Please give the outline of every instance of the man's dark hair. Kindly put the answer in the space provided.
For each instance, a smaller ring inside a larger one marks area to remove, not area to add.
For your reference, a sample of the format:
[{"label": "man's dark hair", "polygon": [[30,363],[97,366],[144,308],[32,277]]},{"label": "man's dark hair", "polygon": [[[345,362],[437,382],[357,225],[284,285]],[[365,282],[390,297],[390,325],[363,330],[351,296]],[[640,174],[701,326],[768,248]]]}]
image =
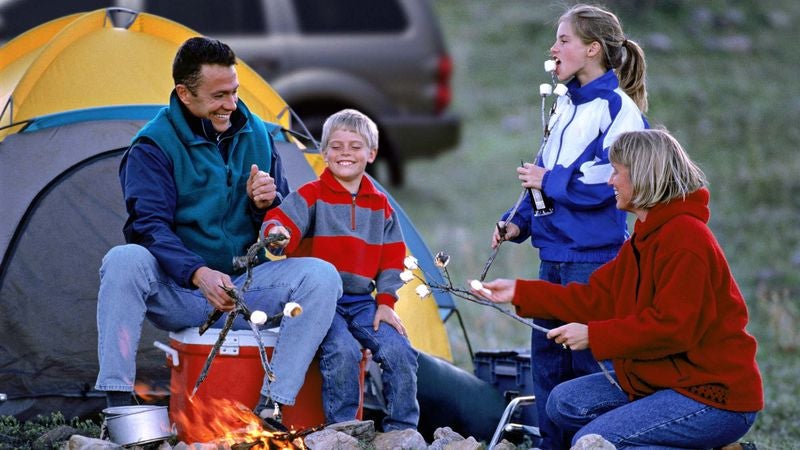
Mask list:
[{"label": "man's dark hair", "polygon": [[201,72],[202,65],[206,64],[232,66],[236,64],[236,56],[229,46],[221,41],[204,37],[192,37],[183,43],[177,52],[173,62],[172,74],[175,85],[182,84],[186,86],[191,93],[195,95]]}]

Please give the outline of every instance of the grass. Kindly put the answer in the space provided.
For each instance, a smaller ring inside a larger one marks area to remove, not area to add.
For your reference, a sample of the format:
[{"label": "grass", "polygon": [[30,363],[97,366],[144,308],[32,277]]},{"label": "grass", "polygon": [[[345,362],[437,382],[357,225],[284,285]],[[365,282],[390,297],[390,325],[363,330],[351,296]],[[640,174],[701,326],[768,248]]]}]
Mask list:
[{"label": "grass", "polygon": [[[800,229],[797,225],[800,214],[800,153],[800,96],[791,63],[800,60],[795,44],[800,40],[800,4],[789,0],[691,2],[687,0],[642,1],[618,0],[605,3],[621,17],[627,36],[643,45],[647,57],[651,123],[667,126],[708,174],[712,196],[710,226],[719,239],[748,302],[751,318],[748,330],[760,341],[758,360],[764,379],[766,407],[747,437],[763,449],[791,448],[800,437],[797,375],[800,371],[799,297]],[[453,109],[463,118],[462,142],[457,149],[434,160],[409,163],[408,185],[392,191],[419,229],[432,251],[445,250],[452,254],[451,273],[455,281],[476,277],[489,253],[489,240],[494,222],[515,200],[521,190],[514,171],[521,158],[530,161],[540,138],[538,84],[547,81],[541,65],[554,38],[554,22],[563,9],[562,3],[507,0],[500,2],[464,2],[456,0],[437,0],[434,4],[440,16],[448,45],[455,62]],[[529,346],[529,329],[489,309],[458,300],[474,348],[513,348]],[[527,243],[523,245],[504,244],[488,277],[537,277],[538,255]],[[453,320],[447,323],[457,364],[472,369],[462,334]],[[724,49],[724,43],[745,42],[744,48]]]}]

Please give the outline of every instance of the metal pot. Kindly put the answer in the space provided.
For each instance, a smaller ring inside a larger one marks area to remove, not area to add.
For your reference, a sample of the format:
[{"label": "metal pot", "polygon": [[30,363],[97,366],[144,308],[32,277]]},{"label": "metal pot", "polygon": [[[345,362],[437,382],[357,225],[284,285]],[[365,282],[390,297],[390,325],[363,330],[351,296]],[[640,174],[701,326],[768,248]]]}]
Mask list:
[{"label": "metal pot", "polygon": [[146,444],[168,439],[173,435],[170,425],[166,406],[141,405],[110,407],[103,410],[105,418],[104,425],[108,432],[111,441],[121,446]]}]

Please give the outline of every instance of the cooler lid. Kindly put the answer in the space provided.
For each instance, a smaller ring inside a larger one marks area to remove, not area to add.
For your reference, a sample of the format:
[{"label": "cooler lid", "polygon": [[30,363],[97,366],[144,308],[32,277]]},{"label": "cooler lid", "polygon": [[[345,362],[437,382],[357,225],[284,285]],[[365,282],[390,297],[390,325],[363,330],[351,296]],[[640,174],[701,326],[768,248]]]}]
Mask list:
[{"label": "cooler lid", "polygon": [[[169,338],[183,344],[206,345],[214,345],[218,339],[221,329],[208,329],[203,335],[199,335],[199,327],[190,327],[177,332],[169,332]],[[256,346],[257,340],[252,330],[232,330],[228,332],[223,345]],[[262,345],[265,347],[272,347],[276,344],[278,333],[276,327],[272,329],[260,330]]]}]

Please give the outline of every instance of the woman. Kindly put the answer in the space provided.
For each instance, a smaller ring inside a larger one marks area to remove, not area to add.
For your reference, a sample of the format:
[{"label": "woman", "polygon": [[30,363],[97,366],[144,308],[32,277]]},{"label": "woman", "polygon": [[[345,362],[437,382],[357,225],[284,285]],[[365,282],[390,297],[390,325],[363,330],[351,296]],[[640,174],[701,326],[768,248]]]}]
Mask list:
[{"label": "woman", "polygon": [[737,440],[748,431],[763,405],[762,379],[755,360],[757,341],[745,331],[748,319],[746,305],[722,251],[707,225],[709,196],[703,173],[690,159],[679,143],[667,131],[647,130],[620,134],[608,153],[614,171],[608,182],[615,191],[616,207],[637,216],[633,234],[614,259],[595,271],[587,284],[558,285],[544,281],[510,280],[499,279],[483,285],[492,292],[486,298],[497,303],[513,302],[519,315],[570,322],[547,333],[547,338],[569,350],[589,349],[597,360],[613,359],[614,377],[622,391],[600,373],[573,379],[554,388],[547,403],[547,415],[561,428],[576,433],[572,442],[587,434],[598,434],[619,448],[652,446],[690,448],[715,448]]},{"label": "woman", "polygon": [[[549,125],[549,137],[540,159],[516,170],[523,187],[541,190],[552,203],[552,215],[535,215],[530,201],[524,201],[511,221],[507,221],[510,211],[501,218],[506,233],[503,239],[495,226],[492,247],[496,247],[502,239],[522,243],[530,237],[532,246],[538,249],[540,279],[565,285],[571,282],[586,282],[593,271],[614,257],[627,237],[625,212],[615,210],[613,190],[606,183],[611,172],[607,155],[609,146],[621,132],[649,128],[643,115],[647,110],[644,52],[635,42],[626,38],[618,17],[608,10],[588,5],[576,5],[559,17],[554,44],[549,50],[555,65],[554,75],[568,86],[568,94],[559,98]],[[569,352],[545,339],[540,333],[534,332],[532,338],[533,391],[537,398],[538,424],[543,438],[539,446],[545,450],[559,450],[567,445],[569,438],[548,420],[544,406],[551,390],[563,381],[598,371],[599,367],[589,352]],[[538,319],[536,324],[549,328],[563,324]]]}]

